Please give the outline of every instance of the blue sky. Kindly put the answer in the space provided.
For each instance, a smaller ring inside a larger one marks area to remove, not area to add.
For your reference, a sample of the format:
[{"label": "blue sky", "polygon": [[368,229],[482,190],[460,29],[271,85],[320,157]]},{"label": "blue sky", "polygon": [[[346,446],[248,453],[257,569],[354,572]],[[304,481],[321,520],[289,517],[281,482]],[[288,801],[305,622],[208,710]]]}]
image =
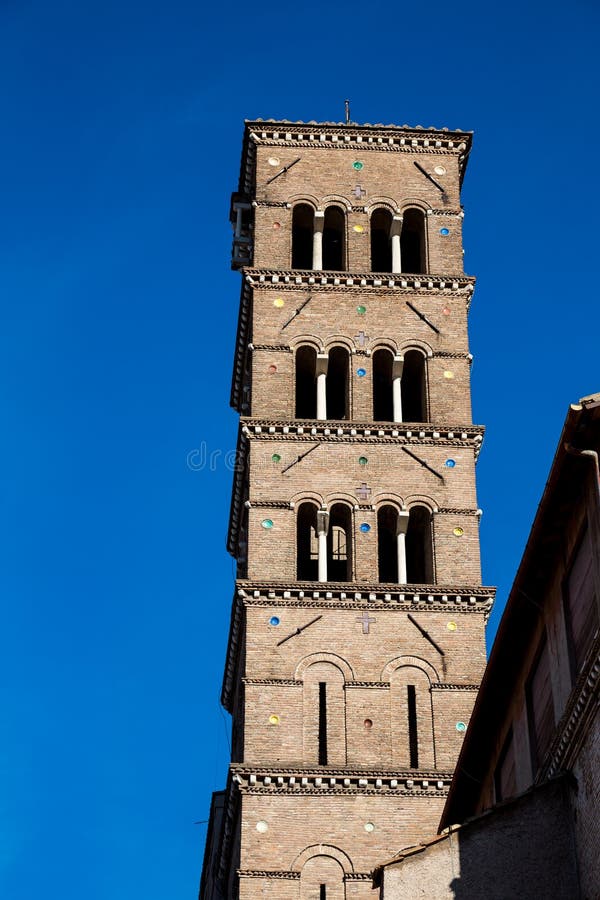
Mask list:
[{"label": "blue sky", "polygon": [[0,388],[2,395],[2,689],[0,893],[7,900],[29,900],[42,894],[67,900],[181,900],[196,897],[205,833],[211,791],[224,785],[228,753],[225,716],[218,705],[234,570],[225,548],[231,474],[221,455],[212,470],[190,470],[185,460],[197,447],[226,453],[235,447],[236,417],[227,406],[240,277],[230,271],[229,195],[237,186],[243,118],[341,120],[346,96],[356,121],[445,126],[476,131],[464,189],[466,270],[479,278],[471,313],[474,419],[488,428],[478,471],[484,582],[499,586],[499,612],[517,566],[569,403],[600,388],[596,257],[598,194],[597,48],[599,11],[590,1],[487,4],[344,2],[302,5],[163,3],[4,0],[0,5],[0,270],[3,322],[0,332]]}]

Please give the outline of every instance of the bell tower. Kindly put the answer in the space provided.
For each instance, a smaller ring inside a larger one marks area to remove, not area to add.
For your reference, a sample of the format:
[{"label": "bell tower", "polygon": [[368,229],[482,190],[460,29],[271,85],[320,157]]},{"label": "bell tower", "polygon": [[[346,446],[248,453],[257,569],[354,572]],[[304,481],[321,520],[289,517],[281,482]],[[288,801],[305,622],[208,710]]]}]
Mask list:
[{"label": "bell tower", "polygon": [[467,318],[475,280],[463,273],[461,185],[471,145],[471,133],[396,126],[246,121],[239,187],[232,199],[233,265],[243,277],[231,401],[241,416],[228,545],[238,564],[222,698],[233,719],[232,757],[227,786],[211,819],[200,898],[303,900],[364,900],[373,896],[370,874],[375,866],[436,830],[485,663],[484,625],[493,601],[493,590],[481,585],[475,467],[484,429],[472,423]]}]

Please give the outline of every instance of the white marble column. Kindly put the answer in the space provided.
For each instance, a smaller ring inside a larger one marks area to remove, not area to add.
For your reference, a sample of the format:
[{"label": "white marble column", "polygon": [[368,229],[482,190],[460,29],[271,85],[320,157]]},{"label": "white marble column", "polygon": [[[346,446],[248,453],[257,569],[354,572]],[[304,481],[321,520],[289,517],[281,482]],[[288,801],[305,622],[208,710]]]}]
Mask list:
[{"label": "white marble column", "polygon": [[328,362],[328,354],[317,354],[316,361],[317,398],[317,420],[327,420],[327,415],[326,390],[326,386]]},{"label": "white marble column", "polygon": [[400,240],[402,224],[402,216],[393,216],[392,220],[391,231],[392,257],[392,273],[401,273],[401,247]]},{"label": "white marble column", "polygon": [[322,248],[324,221],[324,211],[316,211],[314,215],[313,248],[313,257],[312,270],[322,270],[323,265],[322,256]]},{"label": "white marble column", "polygon": [[404,358],[402,355],[396,355],[393,360],[392,369],[393,410],[393,419],[394,423],[399,423],[403,421],[402,414],[402,407],[401,386]]},{"label": "white marble column", "polygon": [[409,511],[402,511],[398,513],[397,528],[397,548],[398,570],[398,584],[407,584],[407,572],[406,549],[405,539],[409,521]]},{"label": "white marble column", "polygon": [[318,582],[327,582],[327,538],[329,522],[329,515],[327,511],[319,510],[317,514],[318,559]]}]

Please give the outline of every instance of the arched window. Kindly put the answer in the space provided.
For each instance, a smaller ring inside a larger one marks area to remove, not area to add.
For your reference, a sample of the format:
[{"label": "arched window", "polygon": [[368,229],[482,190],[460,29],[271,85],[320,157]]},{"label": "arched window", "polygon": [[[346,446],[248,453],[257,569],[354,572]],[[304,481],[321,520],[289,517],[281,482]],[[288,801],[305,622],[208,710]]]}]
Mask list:
[{"label": "arched window", "polygon": [[318,581],[318,551],[317,518],[318,507],[315,503],[308,501],[300,504],[297,511],[297,579],[301,581]]},{"label": "arched window", "polygon": [[313,268],[313,244],[314,222],[314,209],[308,204],[301,203],[294,206],[292,217],[292,268],[308,270]]},{"label": "arched window", "polygon": [[324,855],[318,855],[309,859],[302,869],[300,881],[300,900],[345,900],[344,870],[338,861],[330,856]]},{"label": "arched window", "polygon": [[400,242],[401,254],[401,265],[403,273],[417,274],[426,272],[425,216],[422,210],[415,208],[410,208],[404,211]]},{"label": "arched window", "polygon": [[374,421],[389,422],[394,421],[393,397],[393,354],[387,348],[380,348],[373,353],[373,411]]},{"label": "arched window", "polygon": [[377,517],[378,539],[378,567],[379,581],[386,583],[399,583],[398,558],[398,543],[397,539],[398,529],[398,510],[389,504],[379,507]]},{"label": "arched window", "polygon": [[352,580],[352,513],[349,507],[341,503],[332,505],[329,516],[329,524],[327,540],[327,581],[346,582]]},{"label": "arched window", "polygon": [[380,208],[373,211],[370,222],[371,267],[371,271],[376,272],[392,272],[392,247],[391,243],[392,213],[385,209]]},{"label": "arched window", "polygon": [[300,346],[296,352],[295,412],[296,418],[316,419],[317,413],[316,370],[316,350],[310,346]]},{"label": "arched window", "polygon": [[391,725],[393,764],[401,768],[427,770],[435,767],[435,752],[433,734],[433,714],[430,681],[425,671],[415,666],[409,665],[397,668],[392,675],[390,681]]},{"label": "arched window", "polygon": [[318,661],[309,666],[304,673],[303,680],[303,760],[306,765],[346,765],[346,734],[344,676],[341,670],[329,661]]},{"label": "arched window", "polygon": [[345,270],[345,213],[339,206],[330,206],[325,210],[323,227],[322,248],[322,266],[323,270],[340,271]]},{"label": "arched window", "polygon": [[326,418],[336,420],[349,418],[349,354],[347,349],[343,347],[333,347],[329,352],[326,381]]},{"label": "arched window", "polygon": [[416,505],[409,510],[408,526],[406,536],[406,556],[407,584],[434,584],[433,561],[432,520],[430,509],[424,506]]},{"label": "arched window", "polygon": [[401,385],[402,421],[407,422],[421,423],[427,421],[426,384],[426,371],[424,354],[417,350],[408,350],[404,355]]}]

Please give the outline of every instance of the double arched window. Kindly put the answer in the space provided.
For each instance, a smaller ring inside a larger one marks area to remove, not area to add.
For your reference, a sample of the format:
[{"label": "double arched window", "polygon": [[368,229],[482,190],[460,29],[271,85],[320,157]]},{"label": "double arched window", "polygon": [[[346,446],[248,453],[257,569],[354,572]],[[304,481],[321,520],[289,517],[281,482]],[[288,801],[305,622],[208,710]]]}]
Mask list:
[{"label": "double arched window", "polygon": [[418,350],[408,350],[401,356],[396,356],[387,348],[378,348],[373,355],[373,413],[374,421],[393,422],[408,422],[421,423],[427,421],[426,362],[424,354]]},{"label": "double arched window", "polygon": [[294,206],[292,217],[292,246],[291,261],[293,269],[341,271],[346,270],[346,214],[342,207],[335,205],[328,206],[324,212],[316,211],[308,203],[300,203]]},{"label": "double arched window", "polygon": [[332,347],[328,354],[318,354],[314,346],[302,345],[296,350],[295,418],[340,420],[349,418],[349,354],[346,348],[340,346]]},{"label": "double arched window", "polygon": [[423,505],[414,505],[409,512],[401,511],[391,504],[385,504],[379,507],[377,517],[378,539],[378,576],[380,582],[402,584],[434,584],[432,527],[431,511]]},{"label": "double arched window", "polygon": [[424,211],[416,207],[409,207],[403,213],[402,217],[393,215],[391,211],[385,208],[379,207],[372,211],[370,222],[370,236],[371,268],[372,272],[421,274],[427,272],[426,221]]},{"label": "double arched window", "polygon": [[344,503],[335,503],[327,510],[320,509],[313,501],[305,501],[299,505],[297,513],[297,575],[297,579],[303,581],[318,581],[347,582],[352,580],[352,512],[349,506]]}]

